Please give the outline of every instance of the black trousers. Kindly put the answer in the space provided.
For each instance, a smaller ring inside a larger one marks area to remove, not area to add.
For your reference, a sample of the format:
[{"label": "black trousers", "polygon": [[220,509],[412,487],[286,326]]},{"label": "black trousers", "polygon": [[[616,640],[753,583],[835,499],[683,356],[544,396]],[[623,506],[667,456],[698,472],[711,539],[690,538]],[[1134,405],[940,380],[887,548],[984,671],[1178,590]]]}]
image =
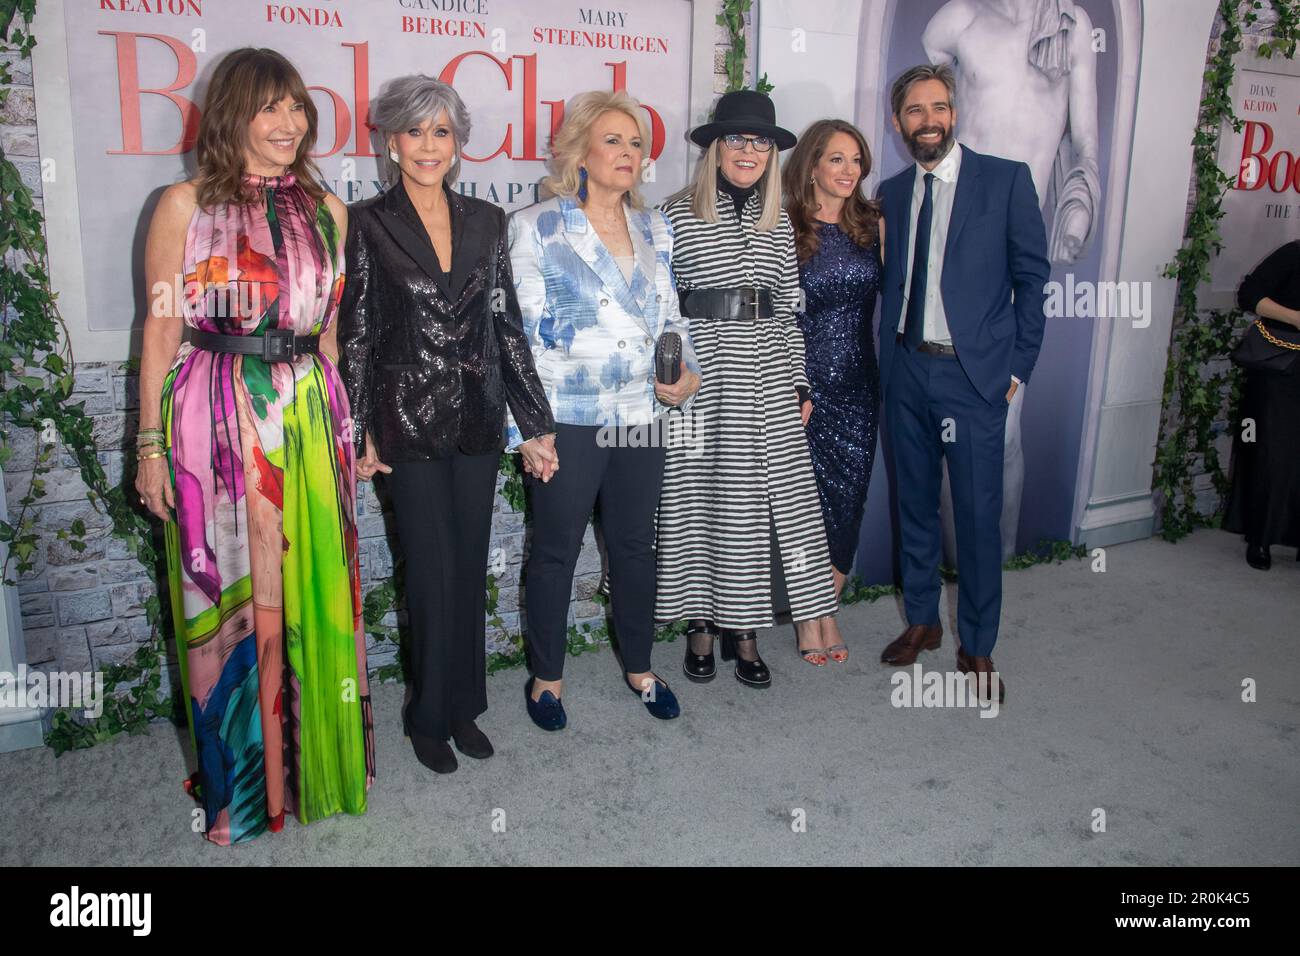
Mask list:
[{"label": "black trousers", "polygon": [[491,525],[499,453],[472,455],[457,453],[444,459],[392,463],[393,473],[384,479],[391,494],[399,543],[405,562],[405,594],[409,618],[412,695],[404,715],[407,727],[433,739],[448,740],[452,722],[474,720],[487,709],[485,658],[485,592]]},{"label": "black trousers", "polygon": [[609,565],[609,579],[613,621],[625,670],[630,673],[649,672],[653,641],[656,568],[654,519],[663,479],[664,451],[662,447],[599,447],[600,426],[556,425],[556,445],[561,467],[547,484],[529,476],[533,524],[530,550],[525,572],[527,638],[532,674],[542,680],[561,680],[566,647],[567,621],[574,571],[592,507],[598,502]]}]

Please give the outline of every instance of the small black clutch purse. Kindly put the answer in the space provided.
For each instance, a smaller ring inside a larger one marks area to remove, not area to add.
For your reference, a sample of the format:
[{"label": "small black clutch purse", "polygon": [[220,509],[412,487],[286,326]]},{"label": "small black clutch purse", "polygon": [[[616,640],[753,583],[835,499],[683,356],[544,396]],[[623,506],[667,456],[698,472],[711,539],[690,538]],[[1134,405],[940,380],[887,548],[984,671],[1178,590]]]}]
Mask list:
[{"label": "small black clutch purse", "polygon": [[1300,357],[1300,334],[1289,330],[1275,336],[1258,317],[1246,330],[1241,339],[1230,355],[1230,360],[1245,372],[1274,372],[1287,374]]},{"label": "small black clutch purse", "polygon": [[655,369],[656,379],[660,382],[667,385],[675,384],[681,376],[682,356],[682,341],[680,335],[674,332],[666,332],[659,337],[655,352]]}]

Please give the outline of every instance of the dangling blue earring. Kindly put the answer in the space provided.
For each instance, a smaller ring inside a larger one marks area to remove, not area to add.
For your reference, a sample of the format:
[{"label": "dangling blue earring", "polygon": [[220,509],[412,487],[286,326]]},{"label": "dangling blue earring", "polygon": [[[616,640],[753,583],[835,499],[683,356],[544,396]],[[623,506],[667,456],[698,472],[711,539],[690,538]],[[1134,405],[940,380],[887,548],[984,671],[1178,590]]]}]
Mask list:
[{"label": "dangling blue earring", "polygon": [[579,173],[580,181],[577,196],[581,202],[585,202],[588,194],[587,185],[588,174],[585,168],[580,167]]}]

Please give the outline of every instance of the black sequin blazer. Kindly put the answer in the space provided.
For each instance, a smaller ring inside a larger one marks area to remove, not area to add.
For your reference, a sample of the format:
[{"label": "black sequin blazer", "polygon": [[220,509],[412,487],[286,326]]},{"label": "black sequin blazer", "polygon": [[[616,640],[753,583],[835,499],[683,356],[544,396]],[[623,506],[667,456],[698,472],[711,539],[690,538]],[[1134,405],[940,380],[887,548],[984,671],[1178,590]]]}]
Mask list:
[{"label": "black sequin blazer", "polygon": [[493,204],[445,189],[450,206],[452,249],[451,274],[442,272],[432,243],[402,183],[383,194],[350,206],[339,332],[340,370],[352,410],[354,448],[362,455],[366,430],[371,431],[379,458],[387,463],[445,457],[452,453],[483,454],[503,449],[507,403],[526,440],[554,430],[553,418],[524,333],[512,277],[503,211]]}]

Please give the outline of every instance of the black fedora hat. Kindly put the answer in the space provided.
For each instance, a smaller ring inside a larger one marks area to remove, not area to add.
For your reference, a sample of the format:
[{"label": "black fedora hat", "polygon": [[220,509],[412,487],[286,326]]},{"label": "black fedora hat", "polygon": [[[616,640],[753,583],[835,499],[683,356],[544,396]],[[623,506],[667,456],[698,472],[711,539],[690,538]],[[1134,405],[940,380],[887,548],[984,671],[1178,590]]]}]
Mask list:
[{"label": "black fedora hat", "polygon": [[717,102],[712,121],[691,130],[690,139],[698,146],[707,147],[717,138],[734,133],[767,136],[774,140],[779,151],[793,147],[797,141],[795,134],[775,124],[775,107],[769,96],[752,90],[738,90],[723,94]]}]

